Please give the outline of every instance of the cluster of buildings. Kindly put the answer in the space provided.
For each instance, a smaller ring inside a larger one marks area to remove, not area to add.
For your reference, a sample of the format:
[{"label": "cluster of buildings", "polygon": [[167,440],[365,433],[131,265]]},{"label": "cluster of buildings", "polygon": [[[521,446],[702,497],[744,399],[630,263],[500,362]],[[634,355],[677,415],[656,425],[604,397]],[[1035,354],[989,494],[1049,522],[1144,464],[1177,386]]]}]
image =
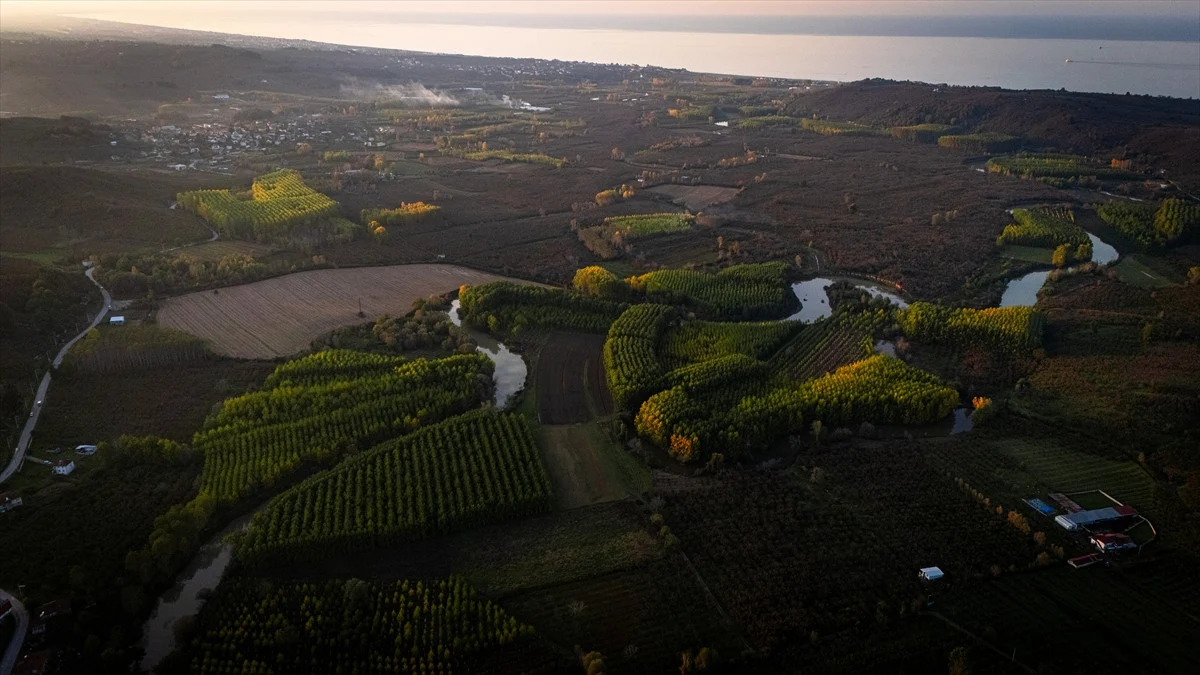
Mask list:
[{"label": "cluster of buildings", "polygon": [[[1053,516],[1055,523],[1067,531],[1087,534],[1089,542],[1098,552],[1068,560],[1072,567],[1084,567],[1102,560],[1100,553],[1114,553],[1138,548],[1138,544],[1125,533],[1140,516],[1134,507],[1117,503],[1112,506],[1094,509],[1085,509],[1069,497],[1061,493],[1049,494],[1050,500],[1056,504],[1056,508],[1039,499],[1028,499],[1025,503],[1044,515]],[[1058,513],[1060,508],[1065,513]]]},{"label": "cluster of buildings", "polygon": [[216,161],[227,160],[234,155],[271,149],[293,150],[301,143],[310,142],[320,136],[324,120],[321,114],[292,117],[286,120],[258,120],[227,124],[208,122],[181,125],[171,124],[132,130],[130,136],[132,140],[152,147],[146,153],[146,157],[166,161],[173,160],[189,160],[184,164],[175,164],[175,168],[185,167],[198,160]]}]

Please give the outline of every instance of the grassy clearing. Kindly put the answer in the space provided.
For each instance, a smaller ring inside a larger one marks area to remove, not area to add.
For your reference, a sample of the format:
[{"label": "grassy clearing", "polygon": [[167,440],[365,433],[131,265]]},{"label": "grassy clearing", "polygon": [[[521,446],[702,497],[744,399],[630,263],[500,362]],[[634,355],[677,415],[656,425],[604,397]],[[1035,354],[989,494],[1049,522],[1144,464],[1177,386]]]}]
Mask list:
[{"label": "grassy clearing", "polygon": [[1067,494],[1070,498],[1082,507],[1086,509],[1098,509],[1116,506],[1117,504],[1100,490],[1095,490],[1084,492]]},{"label": "grassy clearing", "polygon": [[42,266],[51,266],[57,264],[61,256],[58,253],[44,252],[12,253],[4,252],[0,254],[0,260],[7,259],[19,259],[33,262]]},{"label": "grassy clearing", "polygon": [[1118,277],[1122,282],[1138,288],[1151,289],[1165,287],[1179,282],[1168,276],[1158,267],[1153,268],[1147,265],[1140,256],[1130,255],[1122,259],[1115,267]]},{"label": "grassy clearing", "polygon": [[502,597],[533,588],[565,583],[635,567],[662,556],[662,544],[646,531],[630,505],[605,506],[580,509],[508,527],[501,546],[480,546],[476,555],[468,556],[459,569],[477,588],[493,597]]},{"label": "grassy clearing", "polygon": [[635,496],[651,488],[652,479],[645,467],[608,437],[597,422],[571,425],[543,426],[540,430],[540,448],[551,479],[559,508],[567,509]]},{"label": "grassy clearing", "polygon": [[1002,248],[999,254],[1005,257],[1028,262],[1050,265],[1053,251],[1044,248],[1012,245]]},{"label": "grassy clearing", "polygon": [[248,242],[219,240],[188,247],[180,250],[180,254],[197,260],[209,262],[218,262],[229,256],[247,256],[256,258],[261,258],[273,252],[272,247]]}]

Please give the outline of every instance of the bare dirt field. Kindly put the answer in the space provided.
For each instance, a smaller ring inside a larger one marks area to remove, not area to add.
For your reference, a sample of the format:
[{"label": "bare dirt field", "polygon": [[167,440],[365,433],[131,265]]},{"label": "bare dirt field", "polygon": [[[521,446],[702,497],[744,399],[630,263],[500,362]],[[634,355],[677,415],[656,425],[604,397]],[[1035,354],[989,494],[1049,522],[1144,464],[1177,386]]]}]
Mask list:
[{"label": "bare dirt field", "polygon": [[602,354],[604,335],[556,332],[550,335],[540,353],[537,363],[537,388],[539,421],[544,424],[569,424],[588,421],[595,417],[612,413],[612,403],[603,372]]},{"label": "bare dirt field", "polygon": [[[271,358],[293,354],[307,347],[314,338],[337,327],[362,322],[383,314],[398,316],[408,312],[415,300],[452,290],[463,284],[478,284],[503,279],[499,276],[453,265],[433,264],[415,264],[365,268],[313,270],[214,291],[194,293],[167,300],[157,315],[161,325],[191,333],[208,340],[216,353],[242,358]],[[359,316],[359,302],[364,316]]]},{"label": "bare dirt field", "polygon": [[695,186],[670,184],[657,186],[646,191],[667,195],[676,203],[694,212],[715,204],[721,204],[731,201],[740,192],[739,188],[707,185]]}]

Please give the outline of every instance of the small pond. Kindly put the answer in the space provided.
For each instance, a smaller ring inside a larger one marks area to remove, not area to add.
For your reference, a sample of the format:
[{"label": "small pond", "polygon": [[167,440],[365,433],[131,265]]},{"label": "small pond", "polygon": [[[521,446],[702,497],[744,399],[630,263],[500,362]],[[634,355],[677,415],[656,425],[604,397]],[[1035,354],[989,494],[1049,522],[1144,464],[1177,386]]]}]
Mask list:
[{"label": "small pond", "polygon": [[[512,396],[523,389],[528,372],[527,366],[522,357],[510,351],[506,346],[487,335],[470,329],[466,329],[471,338],[478,344],[478,351],[489,357],[494,363],[495,401],[497,408],[503,408]],[[455,326],[462,327],[462,321],[459,315],[460,301],[454,300],[448,313],[451,321]]]}]

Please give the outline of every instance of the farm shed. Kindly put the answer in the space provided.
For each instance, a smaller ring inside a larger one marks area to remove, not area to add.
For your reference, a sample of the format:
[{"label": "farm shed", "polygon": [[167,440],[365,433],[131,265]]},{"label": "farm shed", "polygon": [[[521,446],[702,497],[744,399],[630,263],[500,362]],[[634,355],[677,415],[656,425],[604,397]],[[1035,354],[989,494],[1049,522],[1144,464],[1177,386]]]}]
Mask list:
[{"label": "farm shed", "polygon": [[922,581],[927,582],[933,582],[943,578],[944,574],[938,567],[928,567],[919,569],[919,576]]},{"label": "farm shed", "polygon": [[58,460],[54,465],[53,470],[55,474],[65,476],[71,474],[75,469],[75,464],[73,460]]},{"label": "farm shed", "polygon": [[1085,526],[1137,515],[1136,509],[1124,505],[1104,508],[1061,515],[1055,518],[1056,523],[1065,529],[1073,531]]},{"label": "farm shed", "polygon": [[123,325],[125,322],[125,316],[114,316],[109,318],[109,325]]},{"label": "farm shed", "polygon": [[1103,559],[1098,553],[1093,553],[1082,556],[1079,556],[1068,560],[1068,564],[1072,567],[1077,569],[1085,567],[1101,561]]}]

